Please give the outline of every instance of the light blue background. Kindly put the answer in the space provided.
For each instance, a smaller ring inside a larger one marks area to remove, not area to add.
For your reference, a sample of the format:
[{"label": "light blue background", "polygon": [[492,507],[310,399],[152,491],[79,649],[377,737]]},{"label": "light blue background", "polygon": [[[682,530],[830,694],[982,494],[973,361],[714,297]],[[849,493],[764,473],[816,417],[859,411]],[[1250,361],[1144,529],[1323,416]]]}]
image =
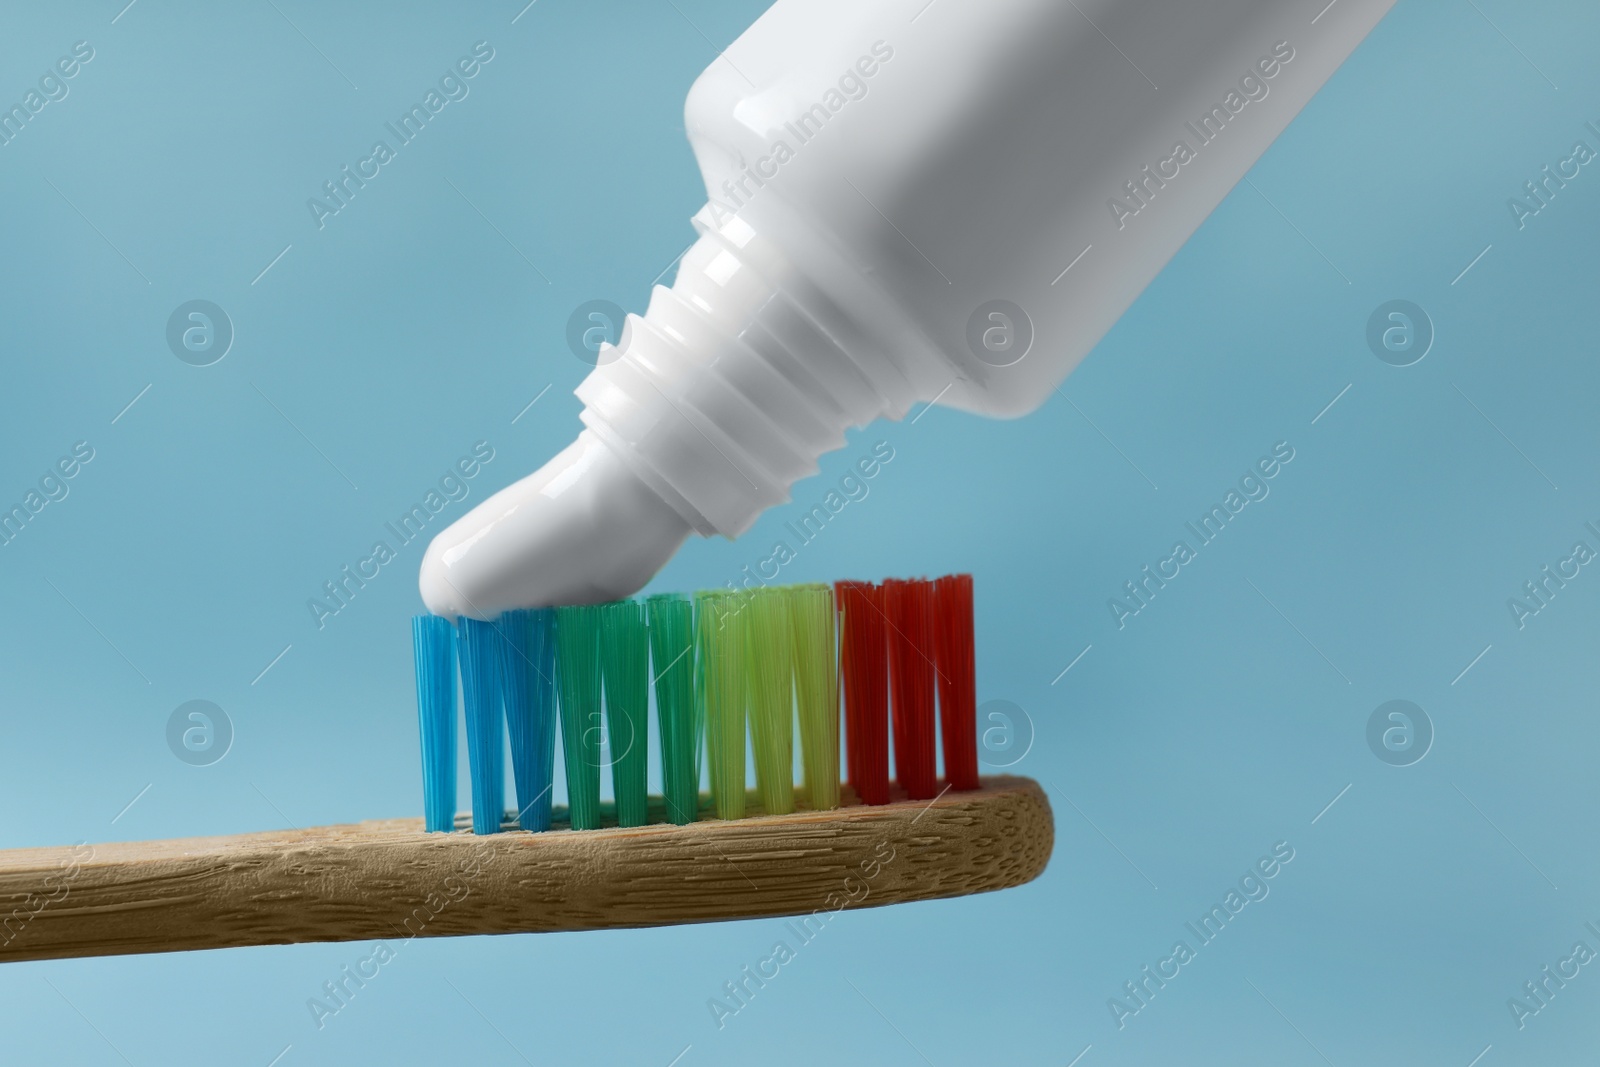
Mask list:
[{"label": "light blue background", "polygon": [[[8,1062],[301,1064],[504,1062],[683,1063],[799,1062],[1101,1064],[1547,1064],[1587,1062],[1599,1038],[1600,972],[1588,967],[1519,1032],[1505,1002],[1600,920],[1597,703],[1600,579],[1586,568],[1519,632],[1505,602],[1600,520],[1595,339],[1600,170],[1593,164],[1519,233],[1505,200],[1600,120],[1600,15],[1581,3],[1403,0],[1056,396],[1031,418],[1002,424],[934,408],[913,423],[870,427],[740,542],[694,542],[659,577],[662,590],[722,585],[879,438],[897,456],[784,575],[797,581],[970,569],[977,576],[980,698],[1015,701],[1038,734],[1018,769],[1049,784],[1058,822],[1055,859],[1039,882],[1001,895],[841,915],[720,1032],[705,1002],[784,934],[778,920],[621,933],[415,941],[320,1032],[305,1001],[368,947],[330,944],[0,967]],[[0,103],[11,103],[80,38],[96,56],[0,155],[0,498],[9,506],[80,438],[96,458],[0,555],[0,672],[6,681],[0,844],[16,846],[222,833],[417,813],[420,807],[407,630],[421,546],[415,543],[319,632],[304,604],[480,438],[496,448],[468,503],[533,469],[575,433],[581,364],[564,347],[567,314],[594,297],[637,309],[692,236],[686,220],[704,197],[682,132],[681,103],[693,78],[763,7],[762,0],[451,5],[212,4],[114,0],[0,13]],[[470,87],[320,232],[304,203],[480,39],[497,53]],[[1105,604],[1279,440],[1296,451],[1271,488],[1121,631]],[[1105,1005],[1276,842],[1287,840],[1296,859],[1120,1032]],[[1438,332],[1428,357],[1404,369],[1380,363],[1363,341],[1368,313],[1392,297],[1421,303]],[[231,354],[205,369],[174,359],[163,334],[172,309],[196,297],[223,305],[238,330]],[[228,757],[202,769],[175,760],[163,736],[172,709],[196,697],[218,702],[237,729]],[[1426,708],[1438,737],[1420,764],[1388,767],[1366,747],[1367,716],[1395,697]]]}]

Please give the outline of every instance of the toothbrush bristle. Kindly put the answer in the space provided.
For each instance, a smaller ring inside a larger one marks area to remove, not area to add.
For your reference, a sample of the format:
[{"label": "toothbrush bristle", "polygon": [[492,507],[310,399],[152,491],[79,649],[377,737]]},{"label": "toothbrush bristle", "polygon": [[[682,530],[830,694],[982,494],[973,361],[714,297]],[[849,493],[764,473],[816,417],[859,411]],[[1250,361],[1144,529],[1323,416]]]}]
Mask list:
[{"label": "toothbrush bristle", "polygon": [[936,662],[938,670],[939,710],[946,782],[955,791],[973,790],[980,787],[977,756],[973,583],[971,574],[941,576],[934,584],[936,627]]},{"label": "toothbrush bristle", "polygon": [[634,600],[625,600],[601,605],[601,658],[613,787],[619,826],[643,826],[647,819],[647,791],[649,648],[645,607]]},{"label": "toothbrush bristle", "polygon": [[456,798],[457,709],[455,634],[448,619],[423,614],[412,619],[415,672],[423,773],[425,828],[430,832],[447,832],[453,829]]},{"label": "toothbrush bristle", "polygon": [[658,594],[646,601],[662,760],[663,790],[669,821],[681,825],[695,821],[699,803],[700,702],[696,701],[696,664],[692,604],[679,594]]},{"label": "toothbrush bristle", "polygon": [[569,816],[572,829],[593,829],[599,827],[599,780],[602,682],[599,649],[600,608],[588,605],[557,608],[557,684],[559,695],[563,757],[567,783]]},{"label": "toothbrush bristle", "polygon": [[869,582],[841,581],[835,584],[840,618],[839,659],[845,710],[848,780],[860,799],[866,804],[879,805],[889,803],[888,752],[888,670],[885,614],[881,587]]},{"label": "toothbrush bristle", "polygon": [[744,673],[744,625],[739,616],[748,605],[749,593],[718,591],[696,593],[696,643],[701,671],[708,758],[712,797],[718,819],[741,819],[746,811],[745,769],[746,683]]},{"label": "toothbrush bristle", "polygon": [[500,637],[493,623],[462,617],[457,629],[459,659],[466,724],[470,775],[472,783],[472,818],[474,834],[491,834],[499,831],[505,808],[503,753],[505,725],[500,674]]},{"label": "toothbrush bristle", "polygon": [[835,626],[836,614],[832,589],[825,585],[799,585],[786,589],[791,621],[794,677],[800,729],[803,777],[811,810],[830,810],[839,807],[839,686]]},{"label": "toothbrush bristle", "polygon": [[542,831],[550,827],[553,786],[553,749],[555,704],[554,611],[550,609],[509,611],[498,620],[504,706],[509,729],[519,825],[525,830]]},{"label": "toothbrush bristle", "polygon": [[[978,789],[972,576],[941,578],[721,589],[581,606],[512,610],[491,621],[418,616],[412,624],[427,831],[451,831],[455,822],[458,671],[466,724],[474,834],[498,833],[507,821],[503,752],[509,735],[520,827],[535,832],[552,828],[555,735],[559,724],[571,830],[643,826],[652,820],[649,775],[649,702],[656,702],[666,820],[683,826],[699,819],[702,742],[716,819],[740,819],[748,812],[747,762],[752,754],[760,812],[829,811],[841,806],[840,740],[856,802],[881,806],[900,794],[891,790],[890,757],[901,790],[908,799],[937,799],[940,740],[948,789]],[[601,808],[602,748],[610,754],[613,801]],[[795,783],[794,748],[798,722],[802,786]]]},{"label": "toothbrush bristle", "polygon": [[792,632],[787,600],[781,590],[767,588],[750,593],[743,613],[746,672],[749,689],[749,719],[758,791],[766,814],[785,814],[794,811],[793,781],[794,687],[792,656]]},{"label": "toothbrush bristle", "polygon": [[890,580],[883,583],[889,620],[890,672],[896,777],[911,799],[931,799],[937,795],[935,724],[935,680],[932,583],[924,579]]}]

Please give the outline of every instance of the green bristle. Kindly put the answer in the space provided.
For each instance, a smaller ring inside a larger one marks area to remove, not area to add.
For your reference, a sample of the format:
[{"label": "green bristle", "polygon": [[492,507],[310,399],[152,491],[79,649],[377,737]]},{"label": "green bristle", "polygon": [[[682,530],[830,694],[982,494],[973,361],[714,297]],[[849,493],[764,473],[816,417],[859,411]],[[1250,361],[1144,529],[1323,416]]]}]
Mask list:
[{"label": "green bristle", "polygon": [[784,814],[794,811],[793,762],[794,706],[794,668],[788,598],[782,590],[767,588],[751,593],[741,619],[744,636],[744,655],[749,691],[749,716],[758,790],[766,814]]},{"label": "green bristle", "polygon": [[712,795],[718,819],[742,819],[746,808],[745,751],[746,691],[744,673],[744,632],[739,616],[749,601],[748,594],[721,590],[695,593],[695,628],[705,712],[705,726]]},{"label": "green bristle", "polygon": [[697,665],[694,650],[693,606],[689,600],[675,593],[651,596],[646,600],[661,746],[663,790],[670,821],[682,825],[695,821],[699,800],[699,745],[703,705],[697,699]]},{"label": "green bristle", "polygon": [[599,827],[599,781],[602,681],[599,651],[601,609],[592,605],[557,608],[557,671],[564,766],[566,774],[571,829],[593,829]]},{"label": "green bristle", "polygon": [[839,767],[839,691],[835,627],[836,615],[832,587],[820,584],[807,584],[786,588],[792,633],[793,665],[805,787],[812,810],[830,810],[839,807],[840,778]]},{"label": "green bristle", "polygon": [[647,820],[647,722],[649,679],[649,648],[645,609],[638,601],[626,600],[601,605],[600,645],[606,714],[618,824],[627,827],[644,825]]},{"label": "green bristle", "polygon": [[[697,790],[701,776],[702,758],[710,748],[707,721],[707,690],[706,686],[707,658],[699,638],[700,616],[701,611],[699,597],[691,597],[694,608],[692,614],[692,638],[695,650],[687,657],[695,661],[693,706],[694,710],[693,739],[695,767],[694,778]],[[701,740],[703,736],[707,737],[704,749]],[[697,791],[696,800],[698,806],[699,797]]]}]

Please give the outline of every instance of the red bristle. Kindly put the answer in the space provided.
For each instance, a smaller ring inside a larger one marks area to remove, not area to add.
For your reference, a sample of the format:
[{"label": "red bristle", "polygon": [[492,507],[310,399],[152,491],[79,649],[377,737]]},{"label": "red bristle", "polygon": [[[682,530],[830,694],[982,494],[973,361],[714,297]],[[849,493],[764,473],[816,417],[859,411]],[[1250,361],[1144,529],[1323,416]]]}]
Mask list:
[{"label": "red bristle", "polygon": [[838,618],[840,687],[844,710],[846,780],[854,787],[860,782],[858,750],[860,746],[858,719],[859,700],[853,697],[850,690],[858,670],[853,660],[845,627],[846,601],[855,596],[854,588],[858,583],[851,581],[837,581],[835,585],[835,605]]},{"label": "red bristle", "polygon": [[976,737],[974,617],[972,576],[966,573],[938,578],[934,584],[936,627],[936,659],[938,671],[939,714],[944,750],[945,779],[953,790],[973,790],[979,787]]},{"label": "red bristle", "polygon": [[841,687],[845,705],[848,780],[863,803],[877,805],[889,802],[888,747],[888,714],[886,622],[882,601],[882,589],[869,582],[843,581],[836,583],[836,599],[840,616],[840,653]]},{"label": "red bristle", "polygon": [[899,580],[884,581],[884,600],[889,623],[890,669],[895,768],[899,783],[911,799],[933,799],[937,794],[935,718],[935,682],[933,604],[933,584],[925,579]]}]

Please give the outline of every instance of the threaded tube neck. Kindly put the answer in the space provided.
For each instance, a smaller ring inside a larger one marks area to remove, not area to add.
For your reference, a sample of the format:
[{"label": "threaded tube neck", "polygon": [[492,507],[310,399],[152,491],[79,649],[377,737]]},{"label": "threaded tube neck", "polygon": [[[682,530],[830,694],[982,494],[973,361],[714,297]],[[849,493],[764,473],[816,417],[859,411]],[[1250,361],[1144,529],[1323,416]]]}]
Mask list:
[{"label": "threaded tube neck", "polygon": [[912,398],[911,384],[886,361],[860,359],[841,338],[853,334],[844,315],[786,265],[786,261],[737,219],[715,230],[702,226],[702,238],[685,254],[673,287],[656,286],[644,316],[630,315],[615,349],[602,349],[600,363],[576,392],[585,405],[582,421],[699,533],[737,537],[767,508],[788,499],[791,484],[818,471],[818,457],[843,445],[845,430],[886,414],[902,414]]}]

